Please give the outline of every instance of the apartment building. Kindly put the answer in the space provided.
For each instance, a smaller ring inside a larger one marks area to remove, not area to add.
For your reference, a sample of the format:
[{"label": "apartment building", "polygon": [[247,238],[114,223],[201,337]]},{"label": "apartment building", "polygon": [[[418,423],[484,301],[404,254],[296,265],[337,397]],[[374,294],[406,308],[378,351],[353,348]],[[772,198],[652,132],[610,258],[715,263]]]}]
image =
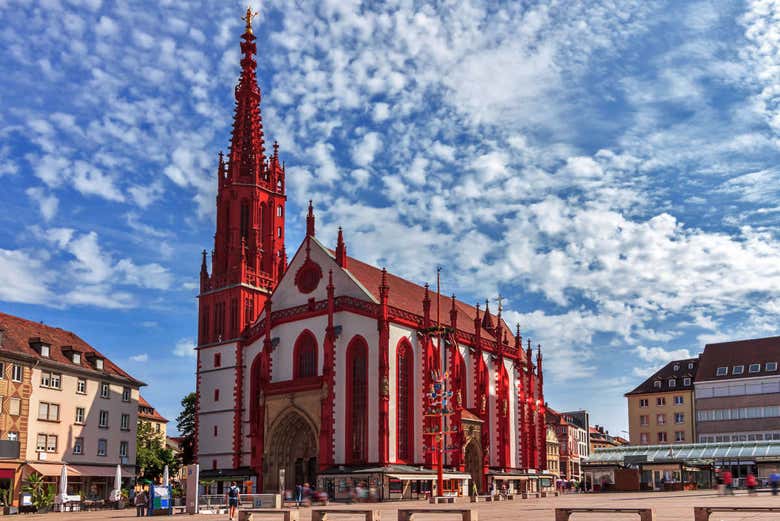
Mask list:
[{"label": "apartment building", "polygon": [[548,424],[546,427],[546,433],[547,471],[552,474],[560,477],[560,448],[559,440],[554,427]]},{"label": "apartment building", "polygon": [[695,439],[696,425],[694,413],[694,380],[699,362],[696,358],[669,362],[659,370],[633,390],[625,395],[628,401],[629,427],[629,436],[631,445],[649,445],[683,443],[692,443]]},{"label": "apartment building", "polygon": [[165,441],[167,437],[167,424],[170,422],[158,412],[144,397],[139,395],[138,406],[138,419],[140,423],[145,423],[149,425],[152,431],[161,436],[163,441]]},{"label": "apartment building", "polygon": [[717,442],[771,440],[780,440],[780,371],[778,367],[780,360],[780,337],[765,338],[707,344],[701,356],[695,379],[696,431],[699,442]]},{"label": "apartment building", "polygon": [[629,441],[619,436],[613,436],[602,426],[596,425],[590,427],[589,432],[590,453],[592,454],[595,450],[605,448],[610,448],[625,445]]},{"label": "apartment building", "polygon": [[39,473],[52,484],[58,481],[63,464],[67,464],[69,493],[104,499],[115,486],[114,480],[117,465],[121,465],[123,478],[129,479],[135,476],[136,437],[139,389],[144,384],[132,377],[74,333],[0,312],[0,327],[3,331],[0,347],[0,358],[6,361],[5,378],[18,385],[7,388],[18,393],[3,400],[3,419],[11,418],[8,429],[1,433],[5,440],[20,439],[19,468],[15,476],[14,488],[31,473]]},{"label": "apartment building", "polygon": [[577,419],[565,413],[560,413],[548,407],[546,413],[546,423],[553,428],[558,439],[559,455],[559,472],[561,478],[569,480],[573,479],[580,480],[582,476],[581,463],[587,453],[588,437],[588,431],[579,424]]},{"label": "apartment building", "polygon": [[[25,362],[4,356],[0,352],[0,490],[4,494],[9,490],[12,497],[18,497],[21,490],[21,471],[25,462],[28,434],[28,414],[30,401],[32,366],[29,362]],[[5,331],[0,328],[0,346],[2,346]]]}]

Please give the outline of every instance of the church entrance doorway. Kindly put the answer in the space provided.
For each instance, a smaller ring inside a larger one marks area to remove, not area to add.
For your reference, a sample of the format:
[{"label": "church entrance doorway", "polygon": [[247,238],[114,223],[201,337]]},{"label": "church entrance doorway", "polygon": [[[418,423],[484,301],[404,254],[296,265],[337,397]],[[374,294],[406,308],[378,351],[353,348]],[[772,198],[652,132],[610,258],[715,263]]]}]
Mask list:
[{"label": "church entrance doorway", "polygon": [[466,446],[465,453],[465,469],[468,474],[470,474],[472,482],[470,493],[472,492],[475,483],[479,493],[483,493],[483,477],[482,454],[481,448],[475,440],[471,440]]},{"label": "church entrance doorway", "polygon": [[316,485],[317,465],[317,434],[308,420],[297,409],[291,409],[281,415],[271,428],[267,445],[268,449],[264,457],[264,487],[267,492],[275,492],[279,490],[279,471],[283,469],[285,473],[285,488],[294,491],[296,486],[308,483],[312,486]]}]

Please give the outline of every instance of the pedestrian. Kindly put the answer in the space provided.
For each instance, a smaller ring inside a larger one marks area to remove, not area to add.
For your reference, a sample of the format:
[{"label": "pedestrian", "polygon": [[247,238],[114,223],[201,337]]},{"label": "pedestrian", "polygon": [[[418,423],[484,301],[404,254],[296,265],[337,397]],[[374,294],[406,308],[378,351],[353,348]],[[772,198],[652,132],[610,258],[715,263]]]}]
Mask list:
[{"label": "pedestrian", "polygon": [[778,488],[780,485],[780,474],[774,472],[770,475],[769,479],[772,492],[772,495],[778,495]]},{"label": "pedestrian", "polygon": [[139,490],[136,494],[134,500],[134,504],[136,508],[136,517],[142,517],[146,516],[146,510],[148,501],[145,490]]},{"label": "pedestrian", "polygon": [[730,495],[734,495],[733,484],[733,475],[729,470],[725,470],[722,474],[723,478],[723,482],[725,486],[725,493]]},{"label": "pedestrian", "polygon": [[472,494],[475,498],[478,494],[478,490],[476,482],[474,481],[472,484]]},{"label": "pedestrian", "polygon": [[238,519],[239,495],[240,492],[236,482],[237,481],[232,481],[228,491],[229,520],[233,521]]},{"label": "pedestrian", "polygon": [[749,495],[755,495],[757,486],[757,479],[752,473],[748,473],[746,477],[745,484],[748,489]]}]

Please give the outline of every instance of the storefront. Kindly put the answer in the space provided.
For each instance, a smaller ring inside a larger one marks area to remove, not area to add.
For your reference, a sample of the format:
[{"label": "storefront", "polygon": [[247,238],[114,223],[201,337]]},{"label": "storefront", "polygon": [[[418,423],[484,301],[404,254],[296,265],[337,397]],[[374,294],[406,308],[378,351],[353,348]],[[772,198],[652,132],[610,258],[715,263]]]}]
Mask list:
[{"label": "storefront", "polygon": [[[67,494],[72,495],[80,495],[84,500],[97,501],[104,501],[109,499],[111,491],[116,489],[129,488],[134,478],[134,468],[127,466],[121,468],[122,481],[118,488],[115,483],[116,477],[116,466],[82,465],[66,465],[67,477]],[[53,487],[55,491],[59,491],[59,484],[63,463],[37,463],[28,463],[23,467],[22,476],[23,481],[33,473],[41,474],[44,483]]]},{"label": "storefront", "polygon": [[488,488],[492,487],[493,493],[498,493],[504,491],[509,494],[552,492],[555,490],[556,475],[549,473],[506,472],[492,471],[487,473],[488,481]]},{"label": "storefront", "polygon": [[[319,490],[324,490],[332,500],[345,501],[357,498],[364,492],[367,499],[379,501],[411,499],[419,499],[432,494],[437,496],[437,475],[435,470],[425,468],[402,465],[392,465],[384,467],[360,468],[340,466],[329,469],[319,474],[317,484]],[[452,496],[468,495],[471,475],[455,471],[445,471],[443,475],[443,495]]]}]

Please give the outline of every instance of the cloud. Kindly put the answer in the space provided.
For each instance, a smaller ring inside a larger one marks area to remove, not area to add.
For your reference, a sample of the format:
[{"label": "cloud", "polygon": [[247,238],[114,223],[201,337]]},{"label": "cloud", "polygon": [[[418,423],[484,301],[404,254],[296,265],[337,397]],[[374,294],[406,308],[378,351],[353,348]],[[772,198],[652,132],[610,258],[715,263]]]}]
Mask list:
[{"label": "cloud", "polygon": [[134,355],[129,357],[129,361],[130,360],[134,362],[143,363],[147,362],[149,358],[148,354],[144,353],[136,355]]},{"label": "cloud", "polygon": [[57,213],[59,202],[58,198],[55,196],[50,194],[46,194],[42,188],[38,187],[31,187],[26,190],[26,193],[30,199],[38,203],[40,212],[45,221],[51,221]]},{"label": "cloud", "polygon": [[42,261],[31,253],[19,250],[0,249],[0,300],[8,302],[15,302],[31,304],[51,304],[52,293],[47,285],[53,280],[53,274],[46,270]]},{"label": "cloud", "polygon": [[634,350],[638,357],[643,361],[660,365],[675,360],[692,358],[689,349],[682,349],[668,350],[658,347],[653,347],[649,348],[642,346],[637,346]]},{"label": "cloud", "polygon": [[183,338],[177,341],[173,349],[173,355],[180,357],[196,357],[195,344],[193,338]]}]

